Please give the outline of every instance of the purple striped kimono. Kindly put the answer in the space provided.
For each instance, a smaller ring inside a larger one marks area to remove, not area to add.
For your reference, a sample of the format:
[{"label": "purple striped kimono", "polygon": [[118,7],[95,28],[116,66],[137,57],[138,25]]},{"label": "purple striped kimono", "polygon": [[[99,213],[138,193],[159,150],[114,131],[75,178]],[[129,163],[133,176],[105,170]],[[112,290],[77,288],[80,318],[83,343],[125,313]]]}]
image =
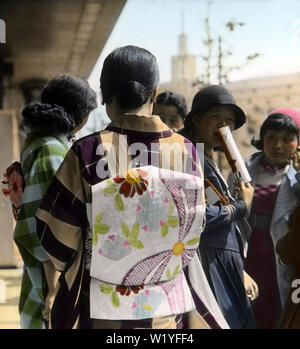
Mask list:
[{"label": "purple striped kimono", "polygon": [[[38,222],[38,233],[42,244],[57,270],[61,271],[60,284],[52,309],[50,328],[71,328],[86,327],[81,320],[84,301],[92,312],[86,316],[102,320],[142,321],[170,315],[188,314],[196,310],[210,328],[227,328],[226,323],[216,303],[203,272],[196,251],[205,222],[205,205],[202,172],[196,150],[190,141],[168,129],[158,116],[144,117],[130,114],[119,122],[111,123],[105,130],[82,138],[73,145],[55,176],[36,215]],[[165,180],[168,171],[186,178],[175,181],[184,183],[186,189],[176,188],[171,179]],[[153,183],[155,190],[146,191],[152,181],[147,176],[151,172],[161,175],[160,187]],[[198,190],[193,189],[192,181],[188,180],[189,176],[198,182]],[[95,198],[95,187],[100,196]],[[126,311],[121,312],[121,304]],[[150,235],[154,239],[149,243]]]}]

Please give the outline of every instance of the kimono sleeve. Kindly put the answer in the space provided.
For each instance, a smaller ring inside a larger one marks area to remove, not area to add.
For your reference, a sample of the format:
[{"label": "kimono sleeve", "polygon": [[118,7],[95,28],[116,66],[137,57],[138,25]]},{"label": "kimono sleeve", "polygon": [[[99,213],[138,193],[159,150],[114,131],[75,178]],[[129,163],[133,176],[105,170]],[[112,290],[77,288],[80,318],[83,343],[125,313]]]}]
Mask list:
[{"label": "kimono sleeve", "polygon": [[212,329],[216,329],[220,328],[224,329],[228,329],[229,327],[223,315],[211,289],[208,282],[205,274],[200,260],[196,253],[187,268],[186,274],[187,280],[190,286],[197,312],[208,322]]},{"label": "kimono sleeve", "polygon": [[62,271],[66,268],[66,265],[72,263],[79,249],[82,248],[82,242],[88,223],[86,209],[86,191],[88,186],[82,176],[83,170],[79,156],[76,152],[74,145],[69,151],[60,167],[53,178],[47,191],[36,214],[37,224],[37,232],[43,247],[49,256],[57,270]]},{"label": "kimono sleeve", "polygon": [[[17,223],[14,232],[14,240],[18,247],[23,259],[26,260],[27,253],[28,253],[41,262],[48,260],[48,257],[40,246],[40,242],[36,232],[36,222],[34,218],[36,211],[40,205],[41,201],[47,190],[53,176],[60,165],[62,163],[67,151],[63,145],[59,143],[54,144],[44,144],[31,152],[23,162],[22,167],[26,181],[26,185],[22,197],[22,203]],[[33,162],[31,157],[35,157]]]}]

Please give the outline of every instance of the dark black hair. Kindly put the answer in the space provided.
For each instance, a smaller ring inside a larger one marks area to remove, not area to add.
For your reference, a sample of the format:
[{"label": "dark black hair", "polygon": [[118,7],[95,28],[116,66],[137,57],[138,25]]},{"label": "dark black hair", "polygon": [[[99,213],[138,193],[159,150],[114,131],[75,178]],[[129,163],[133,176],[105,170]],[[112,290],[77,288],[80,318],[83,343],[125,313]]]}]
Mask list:
[{"label": "dark black hair", "polygon": [[258,140],[252,139],[251,144],[259,150],[263,150],[263,140],[266,133],[269,130],[280,132],[281,131],[286,131],[295,135],[297,138],[298,144],[299,142],[299,128],[295,121],[288,115],[280,113],[273,113],[275,114],[270,114],[263,123],[260,129],[260,139]]},{"label": "dark black hair", "polygon": [[126,109],[137,108],[145,104],[150,97],[152,97],[159,81],[159,72],[157,62],[155,56],[145,49],[134,46],[124,46],[116,49],[107,56],[103,64],[100,80],[100,86],[102,94],[102,104],[108,104],[112,102],[112,98],[115,97],[119,107]]},{"label": "dark black hair", "polygon": [[163,92],[161,93],[156,97],[155,104],[161,104],[169,106],[174,106],[177,108],[180,115],[183,120],[184,120],[187,114],[187,108],[186,101],[184,97],[184,96],[174,92],[168,91],[167,92]]},{"label": "dark black hair", "polygon": [[64,74],[56,77],[47,84],[42,91],[41,96],[41,102],[33,103],[25,107],[22,112],[24,126],[29,128],[33,131],[42,131],[46,132],[51,131],[60,132],[68,134],[81,122],[83,118],[89,115],[91,111],[97,107],[96,94],[90,87],[87,81],[83,78],[76,77],[68,74]]}]

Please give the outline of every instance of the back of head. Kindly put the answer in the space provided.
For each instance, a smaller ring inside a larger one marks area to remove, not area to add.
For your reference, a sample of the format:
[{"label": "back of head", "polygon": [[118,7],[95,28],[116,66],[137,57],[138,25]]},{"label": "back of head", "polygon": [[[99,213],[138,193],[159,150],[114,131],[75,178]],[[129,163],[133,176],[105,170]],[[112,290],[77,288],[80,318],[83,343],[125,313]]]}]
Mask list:
[{"label": "back of head", "polygon": [[238,107],[234,98],[228,89],[222,86],[218,85],[210,85],[203,88],[194,96],[191,110],[187,116],[185,122],[185,128],[190,129],[192,128],[192,119],[195,114],[202,114],[217,106],[224,105],[229,106],[232,110],[235,116],[235,129],[237,129],[243,125],[246,121],[246,117],[242,109]]},{"label": "back of head", "polygon": [[159,104],[176,107],[182,119],[184,120],[186,116],[187,112],[187,107],[186,102],[184,96],[174,92],[169,91],[167,92],[163,92],[161,93],[156,97],[155,104],[159,105]]},{"label": "back of head", "polygon": [[124,46],[116,49],[107,56],[103,64],[100,80],[100,86],[102,94],[102,104],[110,104],[114,96],[120,108],[127,109],[132,109],[140,107],[147,102],[149,98],[153,96],[159,81],[159,71],[156,59],[152,53],[142,48],[135,46]]},{"label": "back of head", "polygon": [[91,111],[97,107],[96,98],[96,94],[90,87],[88,82],[83,78],[73,76],[68,74],[64,74],[55,78],[46,85],[42,92],[41,97],[41,102],[49,104],[56,104],[64,108],[66,112],[74,117],[75,123],[85,117],[88,116]]},{"label": "back of head", "polygon": [[22,114],[25,127],[27,127],[32,131],[51,131],[68,134],[86,117],[90,114],[91,111],[97,107],[96,94],[90,87],[88,83],[85,79],[66,74],[63,74],[56,77],[47,84],[44,88],[41,95],[41,103],[33,103],[24,108]]}]

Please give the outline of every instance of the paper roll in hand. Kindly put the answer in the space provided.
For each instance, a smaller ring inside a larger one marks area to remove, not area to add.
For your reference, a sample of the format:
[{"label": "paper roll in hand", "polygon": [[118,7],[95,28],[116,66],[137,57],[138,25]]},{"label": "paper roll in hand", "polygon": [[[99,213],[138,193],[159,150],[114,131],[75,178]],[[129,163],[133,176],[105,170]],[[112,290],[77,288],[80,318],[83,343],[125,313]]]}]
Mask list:
[{"label": "paper roll in hand", "polygon": [[249,173],[246,167],[243,159],[236,145],[229,127],[225,126],[218,129],[217,135],[221,143],[221,146],[231,167],[234,177],[245,183],[251,182],[251,178]]}]

